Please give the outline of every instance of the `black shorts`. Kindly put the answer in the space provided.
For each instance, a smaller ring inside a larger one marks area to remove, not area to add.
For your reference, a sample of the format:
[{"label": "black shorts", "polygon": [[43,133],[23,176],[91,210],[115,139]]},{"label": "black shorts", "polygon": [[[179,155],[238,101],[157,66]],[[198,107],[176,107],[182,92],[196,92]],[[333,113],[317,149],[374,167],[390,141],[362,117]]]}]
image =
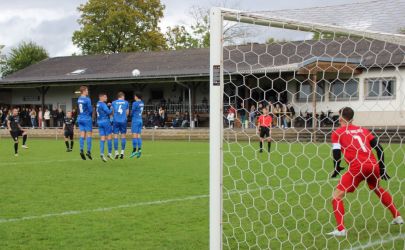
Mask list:
[{"label": "black shorts", "polygon": [[260,130],[260,138],[269,138],[270,136],[270,128],[268,127],[262,127],[261,125]]},{"label": "black shorts", "polygon": [[74,132],[73,131],[69,131],[65,130],[64,133],[64,137],[66,138],[70,138],[68,139],[73,140],[74,134]]},{"label": "black shorts", "polygon": [[14,141],[16,142],[18,141],[18,137],[23,135],[24,131],[22,130],[19,130],[15,131],[10,131],[10,134]]}]

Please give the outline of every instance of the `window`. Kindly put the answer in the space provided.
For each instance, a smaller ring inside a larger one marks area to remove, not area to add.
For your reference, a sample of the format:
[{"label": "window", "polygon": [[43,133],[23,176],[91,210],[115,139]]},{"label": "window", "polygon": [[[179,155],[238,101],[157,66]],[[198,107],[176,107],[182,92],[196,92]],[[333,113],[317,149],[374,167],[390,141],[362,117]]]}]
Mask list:
[{"label": "window", "polygon": [[358,89],[358,79],[353,79],[343,80],[337,79],[330,83],[330,89],[329,96],[331,101],[342,100],[351,100],[358,99],[359,94]]},{"label": "window", "polygon": [[[297,101],[307,102],[312,100],[312,84],[307,81],[302,83],[298,82],[297,85],[297,90],[296,97]],[[323,82],[319,82],[317,83],[316,100],[319,101],[324,101],[325,93],[325,83]]]},{"label": "window", "polygon": [[365,80],[366,94],[366,99],[379,99],[381,98],[386,99],[390,99],[395,98],[395,78],[371,78]]}]

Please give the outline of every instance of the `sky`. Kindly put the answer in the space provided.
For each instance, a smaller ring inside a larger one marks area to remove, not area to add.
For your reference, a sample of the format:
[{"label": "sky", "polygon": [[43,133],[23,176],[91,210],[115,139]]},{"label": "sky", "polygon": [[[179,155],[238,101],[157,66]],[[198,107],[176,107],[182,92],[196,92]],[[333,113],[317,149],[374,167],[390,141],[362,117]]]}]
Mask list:
[{"label": "sky", "polygon": [[[5,46],[4,52],[7,53],[10,49],[22,41],[33,41],[42,46],[49,52],[50,56],[68,56],[74,53],[80,53],[80,50],[72,44],[71,38],[74,31],[79,29],[77,22],[79,15],[77,8],[79,5],[86,2],[85,0],[0,0],[0,44]],[[369,1],[367,0],[291,0],[286,1],[274,0],[165,0],[160,0],[166,6],[163,21],[159,24],[163,31],[169,26],[173,26],[178,24],[185,25],[190,25],[190,8],[197,6],[208,8],[212,6],[224,5],[225,7],[234,8],[250,11],[259,10],[274,10],[313,7],[360,2]]]}]

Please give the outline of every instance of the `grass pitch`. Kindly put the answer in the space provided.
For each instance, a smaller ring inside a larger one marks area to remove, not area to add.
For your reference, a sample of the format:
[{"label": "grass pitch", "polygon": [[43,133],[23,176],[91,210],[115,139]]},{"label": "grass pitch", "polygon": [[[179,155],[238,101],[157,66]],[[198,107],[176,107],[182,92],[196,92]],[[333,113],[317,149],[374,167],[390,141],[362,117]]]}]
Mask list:
[{"label": "grass pitch", "polygon": [[[208,224],[208,142],[144,142],[142,159],[125,159],[103,163],[98,157],[99,148],[96,140],[93,144],[94,161],[81,161],[76,144],[74,152],[66,154],[63,140],[29,140],[30,150],[21,150],[18,158],[14,158],[11,138],[0,138],[0,249],[208,249]],[[331,212],[330,195],[337,181],[328,179],[331,170],[329,145],[273,143],[271,154],[258,154],[254,145],[243,143],[225,143],[224,168],[224,248],[239,249],[253,248],[294,249],[342,249],[365,246],[372,248],[404,249],[405,227],[387,225],[391,220],[389,214],[362,183],[360,190],[346,198],[346,221],[349,237],[339,240],[324,237],[325,232],[333,229],[334,223]],[[389,172],[393,178],[388,182],[383,183],[393,194],[397,207],[405,214],[405,179],[404,161],[405,147],[397,145],[385,146]]]}]

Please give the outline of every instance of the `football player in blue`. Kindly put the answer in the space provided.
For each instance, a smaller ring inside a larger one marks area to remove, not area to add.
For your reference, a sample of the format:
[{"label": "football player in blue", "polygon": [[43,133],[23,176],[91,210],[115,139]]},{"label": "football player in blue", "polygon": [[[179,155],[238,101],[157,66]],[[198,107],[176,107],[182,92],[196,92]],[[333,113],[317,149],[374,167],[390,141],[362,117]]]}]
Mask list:
[{"label": "football player in blue", "polygon": [[[78,122],[80,133],[80,155],[83,160],[86,160],[86,155],[88,159],[92,160],[91,152],[92,142],[92,116],[93,110],[91,100],[88,96],[88,87],[84,86],[80,86],[80,91],[81,95],[78,99],[78,108],[79,112],[78,117]],[[86,138],[87,144],[87,152],[85,157],[84,150],[84,142]]]},{"label": "football player in blue", "polygon": [[134,100],[135,100],[132,105],[131,118],[132,116],[132,124],[131,128],[132,136],[133,151],[130,157],[131,158],[135,157],[139,158],[141,157],[142,149],[142,140],[141,136],[143,125],[142,115],[144,108],[144,102],[142,101],[142,97],[139,93],[134,95]]},{"label": "football player in blue", "polygon": [[107,160],[104,156],[105,141],[107,138],[108,152],[108,158],[113,159],[111,154],[112,152],[112,128],[110,120],[110,116],[112,113],[112,109],[109,108],[106,103],[108,98],[107,97],[106,93],[100,93],[99,96],[99,101],[98,101],[96,109],[97,113],[97,124],[99,129],[100,141],[100,156],[102,160],[102,161],[106,162]]},{"label": "football player in blue", "polygon": [[[117,96],[119,98],[112,103],[113,115],[113,127],[114,141],[115,159],[123,159],[126,145],[127,123],[127,118],[129,114],[129,104],[125,99],[125,95],[123,92],[119,92]],[[121,138],[121,154],[119,155],[118,147],[119,141],[119,133]]]}]

